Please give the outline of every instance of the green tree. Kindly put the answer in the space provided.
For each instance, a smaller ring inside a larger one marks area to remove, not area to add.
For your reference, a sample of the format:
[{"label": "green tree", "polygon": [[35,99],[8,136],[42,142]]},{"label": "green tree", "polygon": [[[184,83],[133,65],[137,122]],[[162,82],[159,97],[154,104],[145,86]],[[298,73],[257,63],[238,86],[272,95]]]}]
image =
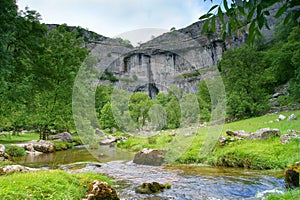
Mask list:
[{"label": "green tree", "polygon": [[219,68],[221,72],[226,89],[227,97],[228,114],[233,117],[241,117],[258,115],[260,113],[268,109],[268,92],[265,88],[266,85],[270,84],[268,81],[273,79],[267,77],[270,76],[261,61],[263,56],[263,54],[248,46],[243,46],[243,47],[228,51],[224,53],[223,58],[219,64]]},{"label": "green tree", "polygon": [[76,38],[76,31],[70,32],[67,29],[66,25],[62,25],[51,31],[47,35],[44,42],[44,51],[40,53],[36,64],[34,67],[34,79],[35,87],[34,89],[36,93],[34,105],[36,110],[35,115],[35,121],[38,123],[42,130],[46,130],[50,128],[53,128],[61,130],[73,127],[72,104],[72,94],[74,81],[78,70],[86,56],[88,52],[86,48],[82,46],[83,42],[82,38]]},{"label": "green tree", "polygon": [[169,100],[165,107],[167,115],[167,128],[172,129],[180,127],[181,115],[181,111],[179,102],[176,96],[171,96],[170,95]]},{"label": "green tree", "polygon": [[140,92],[135,92],[131,97],[130,99],[129,106],[130,113],[132,117],[133,120],[137,123],[142,126],[144,126],[147,118],[148,118],[148,112],[151,107],[153,103],[153,102],[148,95]]},{"label": "green tree", "polygon": [[117,125],[112,112],[111,103],[109,102],[107,102],[101,110],[100,117],[100,123],[101,129],[105,129],[109,128],[111,133],[113,128],[117,128]]},{"label": "green tree", "polygon": [[[207,13],[203,15],[199,18],[200,20],[207,19],[203,26],[203,33],[211,32],[215,33],[217,29],[217,23],[221,23],[221,34],[224,40],[228,35],[231,35],[243,29],[249,33],[249,37],[248,42],[253,43],[254,39],[261,36],[261,29],[264,27],[270,28],[269,27],[267,18],[272,14],[269,9],[277,3],[277,9],[273,17],[278,18],[283,16],[285,23],[291,21],[298,24],[300,15],[299,8],[300,4],[300,0],[232,0],[223,0],[221,4],[217,4],[212,6]],[[223,6],[225,10],[224,14],[222,10]]]},{"label": "green tree", "polygon": [[200,120],[208,122],[210,120],[211,104],[211,100],[209,91],[207,86],[205,82],[206,81],[201,81],[198,86],[198,91],[197,96],[199,105],[200,113]]}]

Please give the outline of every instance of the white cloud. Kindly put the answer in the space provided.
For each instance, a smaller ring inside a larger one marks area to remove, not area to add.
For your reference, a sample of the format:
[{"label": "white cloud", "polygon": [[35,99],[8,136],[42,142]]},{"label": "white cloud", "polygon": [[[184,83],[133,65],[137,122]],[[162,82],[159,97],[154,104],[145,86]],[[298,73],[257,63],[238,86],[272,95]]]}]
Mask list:
[{"label": "white cloud", "polygon": [[21,10],[27,5],[30,9],[37,10],[42,16],[42,22],[47,23],[66,23],[69,25],[80,26],[96,32],[103,35],[111,37],[118,35],[122,33],[137,29],[146,28],[156,28],[169,30],[170,28],[175,27],[178,29],[189,25],[197,20],[199,16],[208,10],[210,1],[198,0],[131,0],[18,0],[17,4]]}]

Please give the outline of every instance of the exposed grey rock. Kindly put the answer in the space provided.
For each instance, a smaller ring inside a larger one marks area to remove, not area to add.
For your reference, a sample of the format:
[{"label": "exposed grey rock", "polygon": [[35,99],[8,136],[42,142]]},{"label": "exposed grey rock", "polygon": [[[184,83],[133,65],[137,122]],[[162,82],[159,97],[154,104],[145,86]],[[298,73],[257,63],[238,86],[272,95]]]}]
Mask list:
[{"label": "exposed grey rock", "polygon": [[280,140],[280,141],[282,144],[286,144],[288,143],[293,139],[300,139],[300,133],[299,135],[298,131],[293,130],[289,130],[287,134],[285,134],[281,135]]},{"label": "exposed grey rock", "polygon": [[226,144],[227,138],[224,136],[220,136],[218,140],[221,145],[224,146]]},{"label": "exposed grey rock", "polygon": [[95,129],[95,134],[101,137],[105,137],[107,135],[105,133],[98,128]]},{"label": "exposed grey rock", "polygon": [[65,142],[73,142],[73,140],[72,135],[68,132],[62,132],[64,133],[60,133],[56,135],[53,135],[49,136],[50,141],[51,140]]},{"label": "exposed grey rock", "polygon": [[41,140],[39,141],[32,141],[27,144],[25,144],[25,148],[26,150],[26,146],[29,145],[33,146],[34,150],[45,153],[50,153],[55,151],[55,144],[49,141]]},{"label": "exposed grey rock", "polygon": [[115,189],[110,186],[105,182],[97,181],[99,180],[94,180],[90,187],[90,189],[88,192],[88,194],[81,200],[120,200],[120,199]]},{"label": "exposed grey rock", "polygon": [[9,157],[9,155],[5,153],[5,146],[2,144],[0,144],[0,160],[3,161],[7,160]]},{"label": "exposed grey rock", "polygon": [[288,120],[295,120],[296,119],[296,115],[295,114],[291,114],[288,118]]},{"label": "exposed grey rock", "polygon": [[98,143],[101,145],[110,145],[118,140],[113,136],[109,135],[104,137],[106,138],[102,140]]},{"label": "exposed grey rock", "polygon": [[234,131],[228,130],[227,129],[226,134],[229,136],[235,136],[241,138],[246,138],[250,136],[250,133],[243,130]]},{"label": "exposed grey rock", "polygon": [[6,165],[8,166],[0,167],[0,175],[4,175],[11,174],[15,172],[25,172],[34,171],[38,171],[39,169],[32,168],[26,167],[19,165]]},{"label": "exposed grey rock", "polygon": [[280,120],[285,120],[286,118],[286,116],[285,116],[281,114],[280,114],[278,118]]},{"label": "exposed grey rock", "polygon": [[271,137],[276,136],[280,136],[280,132],[279,129],[272,129],[268,128],[265,128],[261,129],[253,133],[252,132],[248,138],[250,140],[254,140],[269,139]]},{"label": "exposed grey rock", "polygon": [[166,151],[164,150],[157,150],[146,148],[136,153],[134,158],[133,163],[144,165],[146,165],[159,166],[163,164],[164,160],[164,155]]},{"label": "exposed grey rock", "polygon": [[290,189],[294,189],[298,187],[299,187],[299,183],[300,165],[300,161],[297,162],[290,166],[285,170],[285,179],[286,187]]},{"label": "exposed grey rock", "polygon": [[170,189],[171,187],[171,185],[169,184],[163,184],[156,182],[153,182],[149,183],[144,183],[140,186],[135,189],[136,194],[137,193],[144,194],[154,194],[162,192],[166,189]]}]

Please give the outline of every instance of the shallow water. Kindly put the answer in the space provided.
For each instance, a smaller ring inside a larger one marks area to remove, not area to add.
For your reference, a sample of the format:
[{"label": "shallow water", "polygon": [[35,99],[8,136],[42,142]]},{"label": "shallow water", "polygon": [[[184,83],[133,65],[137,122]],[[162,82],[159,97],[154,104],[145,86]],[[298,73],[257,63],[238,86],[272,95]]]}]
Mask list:
[{"label": "shallow water", "polygon": [[[222,200],[231,199],[235,200],[242,199],[250,200],[255,199],[263,199],[264,193],[273,192],[282,192],[284,189],[284,180],[280,176],[284,172],[274,173],[270,173],[272,172],[227,168],[216,168],[204,166],[188,166],[184,165],[178,166],[152,166],[136,165],[131,161],[135,154],[112,147],[106,146],[102,146],[97,150],[89,151],[85,148],[75,148],[70,150],[57,152],[49,154],[44,154],[37,156],[29,156],[18,159],[16,162],[26,166],[35,167],[62,168],[71,172],[92,172],[105,174],[115,179],[116,183],[115,187],[122,200],[162,200],[166,199],[187,200],[214,200],[218,199]],[[145,182],[152,182],[154,181],[164,183],[171,183],[172,187],[162,193],[153,195],[135,194],[135,188]]]},{"label": "shallow water", "polygon": [[[281,192],[284,187],[284,182],[282,178],[277,178],[277,174],[269,173],[262,174],[258,171],[241,170],[194,166],[184,166],[160,167],[137,165],[129,161],[112,161],[114,162],[103,163],[99,165],[94,164],[90,164],[83,168],[75,170],[77,172],[93,172],[105,174],[114,178],[117,182],[116,188],[120,197],[125,200],[146,199],[169,199],[184,200],[221,199],[219,200],[228,199],[257,199],[260,193],[277,188]],[[154,181],[164,183],[171,183],[172,187],[162,193],[153,195],[137,194],[135,192],[135,188],[145,182],[152,182]]]}]

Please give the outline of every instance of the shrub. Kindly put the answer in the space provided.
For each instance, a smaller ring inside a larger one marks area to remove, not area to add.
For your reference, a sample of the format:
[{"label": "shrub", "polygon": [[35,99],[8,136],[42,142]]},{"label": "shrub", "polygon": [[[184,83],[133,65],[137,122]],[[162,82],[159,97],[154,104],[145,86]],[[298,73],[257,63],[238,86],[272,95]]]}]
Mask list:
[{"label": "shrub", "polygon": [[16,146],[8,145],[6,146],[5,147],[5,153],[6,153],[11,156],[14,157],[19,157],[24,156],[26,155],[25,150],[24,148]]}]

